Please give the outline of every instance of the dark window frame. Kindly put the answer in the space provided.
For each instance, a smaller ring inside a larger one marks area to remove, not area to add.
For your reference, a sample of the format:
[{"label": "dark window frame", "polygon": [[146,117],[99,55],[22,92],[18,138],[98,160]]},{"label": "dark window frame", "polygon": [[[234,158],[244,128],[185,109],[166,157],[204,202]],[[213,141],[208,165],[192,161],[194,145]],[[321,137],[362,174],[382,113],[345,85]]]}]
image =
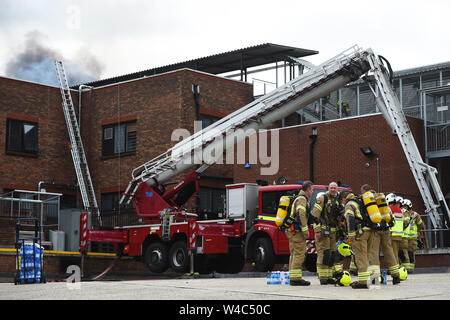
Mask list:
[{"label": "dark window frame", "polygon": [[[32,121],[22,120],[11,118],[7,118],[6,129],[6,135],[5,152],[8,154],[18,155],[37,156],[39,152],[39,123]],[[31,126],[33,127],[30,131],[31,134],[27,140],[27,132],[25,132],[25,126]],[[16,141],[13,141],[14,137],[10,137],[13,130],[16,130],[19,135],[18,138],[16,135]]]},{"label": "dark window frame", "polygon": [[[106,157],[106,158],[125,155],[132,155],[136,154],[137,146],[137,122],[135,119],[134,121],[130,121],[114,123],[105,125],[102,126],[102,157]],[[124,139],[122,142],[118,136],[120,134],[120,130],[124,130]],[[134,130],[132,131],[129,130],[130,126],[134,126]],[[107,132],[113,135],[106,137]],[[108,132],[107,130],[111,130],[113,132]]]},{"label": "dark window frame", "polygon": [[123,191],[118,191],[114,192],[107,192],[101,193],[101,210],[106,213],[117,212],[123,209],[123,210],[135,208],[134,207],[132,202],[128,205],[123,208],[120,208],[120,199],[123,193]]},{"label": "dark window frame", "polygon": [[200,113],[199,116],[199,121],[203,122],[202,123],[202,129],[203,129],[222,119],[221,117]]}]

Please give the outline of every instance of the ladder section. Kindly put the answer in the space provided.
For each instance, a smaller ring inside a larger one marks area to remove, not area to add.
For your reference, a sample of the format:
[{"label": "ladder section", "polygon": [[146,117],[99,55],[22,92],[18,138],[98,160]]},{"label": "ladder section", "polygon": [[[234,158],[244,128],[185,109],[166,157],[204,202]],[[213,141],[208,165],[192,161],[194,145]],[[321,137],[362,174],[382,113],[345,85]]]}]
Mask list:
[{"label": "ladder section", "polygon": [[[279,120],[305,107],[322,96],[358,78],[369,70],[365,51],[357,46],[353,46],[335,57],[294,79],[288,83],[245,106],[180,142],[163,154],[133,170],[132,179],[120,201],[121,205],[126,199],[128,204],[141,183],[147,181],[151,184],[153,179],[159,183],[163,183],[174,176],[193,165],[194,161],[189,161],[196,151],[202,150],[207,146],[217,142],[216,138],[229,137],[230,132],[235,132],[240,129],[244,130],[251,129],[263,129],[275,121]],[[213,165],[204,159],[202,163]],[[235,141],[236,133],[230,140]]]},{"label": "ladder section", "polygon": [[93,214],[97,215],[100,226],[102,225],[101,220],[93,185],[90,174],[82,141],[78,123],[75,112],[70,90],[62,61],[55,61],[55,65],[61,93],[62,97],[62,105],[66,121],[71,145],[71,153],[83,202],[84,208]]},{"label": "ladder section", "polygon": [[[396,133],[399,139],[420,192],[426,207],[426,212],[429,216],[435,228],[448,228],[448,223],[450,215],[448,208],[436,177],[436,169],[423,162],[421,155],[418,149],[399,101],[391,85],[386,69],[378,56],[372,52],[368,57],[378,88],[378,93],[371,87],[372,91],[377,98],[377,102],[387,122]],[[433,189],[434,194],[439,204],[435,203],[427,182],[427,177]],[[438,211],[439,208],[443,211],[446,227],[442,222]]]}]

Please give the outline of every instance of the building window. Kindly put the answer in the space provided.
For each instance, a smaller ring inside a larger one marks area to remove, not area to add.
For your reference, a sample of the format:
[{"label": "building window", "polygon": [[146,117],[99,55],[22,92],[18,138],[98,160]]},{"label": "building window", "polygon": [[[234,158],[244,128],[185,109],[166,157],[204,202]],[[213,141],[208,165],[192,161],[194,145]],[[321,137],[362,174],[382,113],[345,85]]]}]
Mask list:
[{"label": "building window", "polygon": [[221,119],[221,118],[209,115],[203,114],[200,113],[199,118],[199,119],[202,123],[202,127],[203,129],[209,126],[217,121]]},{"label": "building window", "polygon": [[11,119],[7,119],[6,149],[6,151],[11,152],[16,152],[32,154],[38,154],[38,124],[33,122],[29,122],[20,120]]},{"label": "building window", "polygon": [[123,123],[107,125],[103,126],[102,151],[103,156],[108,156],[125,153],[136,153],[136,142],[137,138],[136,129],[136,122],[126,122],[128,123]]},{"label": "building window", "polygon": [[[124,192],[112,192],[110,193],[105,193],[101,194],[101,206],[102,212],[109,213],[107,212],[119,211],[120,206],[119,203],[121,197],[123,193]],[[133,208],[133,204],[134,203],[130,202],[131,203],[120,209],[131,209]]]},{"label": "building window", "polygon": [[112,193],[101,194],[101,207],[102,211],[107,212],[114,211],[118,211],[119,209],[120,193],[116,192]]}]

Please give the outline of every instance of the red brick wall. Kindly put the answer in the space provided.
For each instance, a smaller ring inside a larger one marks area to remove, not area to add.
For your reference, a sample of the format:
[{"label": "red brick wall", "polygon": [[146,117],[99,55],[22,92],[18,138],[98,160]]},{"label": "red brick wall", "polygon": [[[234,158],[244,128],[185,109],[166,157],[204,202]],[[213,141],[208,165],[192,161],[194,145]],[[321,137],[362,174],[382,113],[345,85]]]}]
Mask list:
[{"label": "red brick wall", "polygon": [[[62,184],[76,184],[76,178],[70,154],[69,143],[61,102],[60,92],[58,88],[44,86],[27,82],[8,79],[0,77],[0,161],[2,165],[0,169],[0,193],[3,193],[3,189],[20,188],[36,190],[40,181],[51,181]],[[39,151],[37,157],[32,157],[24,155],[14,155],[6,153],[6,123],[8,117],[14,117],[28,119],[38,122],[38,145]],[[77,103],[77,96],[73,93],[74,103]]]},{"label": "red brick wall", "polygon": [[[363,117],[301,126],[280,130],[280,148],[279,152],[280,164],[278,173],[271,176],[260,176],[260,165],[252,165],[252,169],[245,169],[243,165],[235,165],[234,177],[235,183],[242,182],[253,182],[257,179],[267,180],[271,184],[281,176],[287,177],[289,183],[310,179],[309,148],[311,131],[312,127],[318,127],[318,136],[314,149],[314,183],[319,184],[327,184],[332,181],[338,181],[351,186],[358,194],[360,186],[366,183],[370,184],[373,188],[378,189],[377,176],[377,164],[376,157],[369,159],[362,154],[359,147],[370,146],[379,157],[379,172],[380,180],[379,191],[386,192],[394,191],[411,199],[417,208],[421,202],[419,192],[398,139],[391,131],[381,115]],[[409,123],[416,140],[419,150],[423,150],[423,121],[412,118],[408,118]],[[364,166],[369,162],[369,167]]]}]

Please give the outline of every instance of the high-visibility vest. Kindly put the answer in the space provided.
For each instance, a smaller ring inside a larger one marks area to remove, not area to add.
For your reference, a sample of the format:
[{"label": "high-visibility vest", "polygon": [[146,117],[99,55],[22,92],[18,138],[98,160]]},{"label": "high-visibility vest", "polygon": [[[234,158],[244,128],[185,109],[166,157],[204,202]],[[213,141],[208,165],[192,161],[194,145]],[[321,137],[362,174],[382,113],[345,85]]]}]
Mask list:
[{"label": "high-visibility vest", "polygon": [[397,237],[401,238],[403,235],[403,214],[400,208],[395,206],[390,206],[392,213],[394,217],[394,224],[391,229],[391,236],[393,237]]},{"label": "high-visibility vest", "polygon": [[417,213],[413,213],[412,217],[411,215],[411,220],[409,225],[405,230],[406,237],[410,239],[416,239],[418,235],[418,227],[416,223],[416,221]]}]

